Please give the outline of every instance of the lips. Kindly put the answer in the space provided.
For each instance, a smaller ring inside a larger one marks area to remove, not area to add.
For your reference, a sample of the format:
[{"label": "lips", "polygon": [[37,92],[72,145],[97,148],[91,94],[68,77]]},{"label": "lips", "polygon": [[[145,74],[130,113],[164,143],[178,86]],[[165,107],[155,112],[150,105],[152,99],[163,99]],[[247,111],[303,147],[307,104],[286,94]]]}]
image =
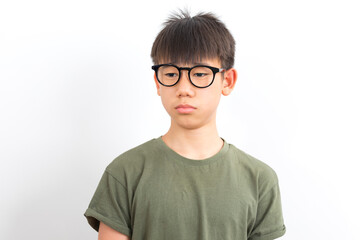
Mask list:
[{"label": "lips", "polygon": [[192,106],[187,104],[181,104],[177,106],[176,109],[179,108],[194,108],[194,109],[196,108]]},{"label": "lips", "polygon": [[179,113],[189,113],[193,112],[196,108],[190,105],[186,104],[181,104],[177,106],[176,109]]}]

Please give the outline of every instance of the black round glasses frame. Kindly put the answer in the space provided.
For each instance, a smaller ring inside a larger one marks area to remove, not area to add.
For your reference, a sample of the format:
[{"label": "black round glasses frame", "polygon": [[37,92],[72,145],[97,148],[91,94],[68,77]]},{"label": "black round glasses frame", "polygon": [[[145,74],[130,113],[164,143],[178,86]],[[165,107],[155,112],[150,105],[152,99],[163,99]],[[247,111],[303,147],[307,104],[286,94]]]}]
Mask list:
[{"label": "black round glasses frame", "polygon": [[[206,88],[210,86],[211,86],[214,81],[216,73],[221,72],[223,72],[227,69],[222,68],[218,68],[205,65],[197,65],[190,68],[188,67],[179,67],[173,64],[161,64],[157,65],[153,65],[152,68],[155,72],[157,80],[160,84],[167,87],[171,87],[177,84],[179,81],[181,77],[181,74],[182,70],[188,70],[188,76],[190,81],[192,85],[198,88]],[[201,87],[202,86],[198,86],[193,83],[190,76],[190,73],[192,69],[196,68],[197,67],[205,67],[210,69],[213,73],[213,78],[209,85]],[[158,74],[158,69],[163,66],[171,66],[177,68],[179,72],[179,76],[177,81],[174,84],[170,85],[166,85],[159,81]]]}]

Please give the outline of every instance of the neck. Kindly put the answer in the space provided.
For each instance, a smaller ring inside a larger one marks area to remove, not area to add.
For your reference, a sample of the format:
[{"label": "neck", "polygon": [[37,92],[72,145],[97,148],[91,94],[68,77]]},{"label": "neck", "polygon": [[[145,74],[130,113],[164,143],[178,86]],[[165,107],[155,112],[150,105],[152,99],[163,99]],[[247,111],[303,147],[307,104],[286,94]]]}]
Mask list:
[{"label": "neck", "polygon": [[162,138],[165,143],[173,150],[179,154],[190,159],[199,160],[208,158],[214,155],[221,150],[223,145],[223,141],[220,137],[216,128],[216,124],[215,123],[203,126],[201,128],[191,129],[185,129],[172,122],[169,130]]}]

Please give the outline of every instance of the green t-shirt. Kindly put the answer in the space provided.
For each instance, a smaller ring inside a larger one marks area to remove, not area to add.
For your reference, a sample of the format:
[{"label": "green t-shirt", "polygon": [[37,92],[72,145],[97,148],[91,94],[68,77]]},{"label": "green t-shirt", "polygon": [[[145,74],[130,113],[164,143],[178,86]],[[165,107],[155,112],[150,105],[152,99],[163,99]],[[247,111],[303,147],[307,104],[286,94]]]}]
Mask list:
[{"label": "green t-shirt", "polygon": [[135,240],[272,240],[285,234],[285,228],[283,221],[279,188],[276,173],[267,165],[224,141],[222,149],[212,157],[202,160],[192,160],[179,155],[165,144],[161,137],[151,140],[122,154],[112,161],[107,167],[85,214],[90,225],[98,231],[100,221]]}]

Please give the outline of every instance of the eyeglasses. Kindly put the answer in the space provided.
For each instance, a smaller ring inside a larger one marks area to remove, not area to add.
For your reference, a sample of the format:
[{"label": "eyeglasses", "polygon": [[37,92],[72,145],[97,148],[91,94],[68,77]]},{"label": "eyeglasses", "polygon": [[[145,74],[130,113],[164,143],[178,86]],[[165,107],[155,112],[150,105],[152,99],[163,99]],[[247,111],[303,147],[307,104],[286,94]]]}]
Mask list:
[{"label": "eyeglasses", "polygon": [[227,69],[213,67],[204,65],[197,65],[191,68],[187,67],[179,67],[175,65],[171,64],[162,64],[158,65],[151,66],[155,72],[157,80],[160,84],[164,86],[169,87],[176,85],[179,81],[181,77],[181,70],[187,70],[188,72],[189,79],[192,85],[199,88],[204,88],[208,87],[213,83],[215,78],[215,74],[219,72],[223,72]]}]

